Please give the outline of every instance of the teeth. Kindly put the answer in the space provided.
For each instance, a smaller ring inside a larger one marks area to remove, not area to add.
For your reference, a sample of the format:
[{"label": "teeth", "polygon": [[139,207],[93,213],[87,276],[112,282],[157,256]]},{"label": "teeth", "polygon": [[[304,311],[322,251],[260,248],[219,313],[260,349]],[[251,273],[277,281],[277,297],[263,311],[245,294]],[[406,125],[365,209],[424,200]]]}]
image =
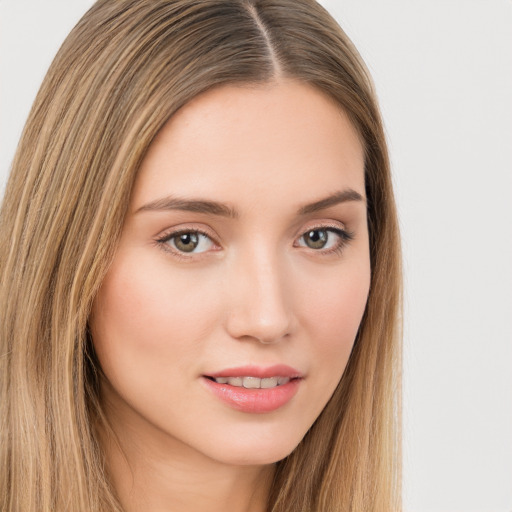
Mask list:
[{"label": "teeth", "polygon": [[226,384],[237,387],[243,387],[247,389],[267,389],[286,384],[291,381],[289,377],[273,377],[260,379],[260,378],[249,376],[243,377],[220,377],[214,378],[214,381],[220,384]]},{"label": "teeth", "polygon": [[260,378],[252,377],[243,377],[243,386],[244,388],[253,389],[261,388],[261,380]]},{"label": "teeth", "polygon": [[278,377],[274,377],[270,378],[265,378],[261,379],[261,388],[265,389],[274,387],[278,385]]},{"label": "teeth", "polygon": [[241,377],[229,377],[227,383],[232,386],[241,387],[243,386],[243,378]]}]

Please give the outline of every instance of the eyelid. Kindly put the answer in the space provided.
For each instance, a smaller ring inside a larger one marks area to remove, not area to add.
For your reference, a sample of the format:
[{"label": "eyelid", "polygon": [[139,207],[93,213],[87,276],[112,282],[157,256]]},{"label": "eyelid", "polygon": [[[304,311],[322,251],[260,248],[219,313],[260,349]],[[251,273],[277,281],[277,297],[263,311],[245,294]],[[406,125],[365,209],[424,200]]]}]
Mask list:
[{"label": "eyelid", "polygon": [[[337,254],[341,254],[345,248],[355,237],[355,233],[347,230],[346,226],[342,223],[335,222],[331,221],[323,222],[320,221],[309,226],[301,231],[301,233],[295,238],[294,246],[303,248],[314,253],[322,255]],[[322,230],[334,232],[340,239],[336,246],[328,249],[313,249],[303,245],[296,245],[298,240],[302,239],[307,233],[316,230]]]},{"label": "eyelid", "polygon": [[332,221],[318,221],[316,222],[312,222],[301,229],[297,236],[298,237],[302,236],[310,231],[323,229],[326,230],[330,230],[354,235],[350,233],[344,223],[340,222]]},{"label": "eyelid", "polygon": [[[200,258],[210,252],[215,252],[221,248],[216,236],[208,229],[194,225],[179,225],[165,230],[156,235],[154,239],[156,244],[160,249],[172,254],[179,259],[187,260]],[[212,251],[206,251],[198,253],[192,252],[188,254],[173,248],[170,244],[167,244],[171,239],[185,233],[196,233],[204,236],[211,240],[215,247]]]}]

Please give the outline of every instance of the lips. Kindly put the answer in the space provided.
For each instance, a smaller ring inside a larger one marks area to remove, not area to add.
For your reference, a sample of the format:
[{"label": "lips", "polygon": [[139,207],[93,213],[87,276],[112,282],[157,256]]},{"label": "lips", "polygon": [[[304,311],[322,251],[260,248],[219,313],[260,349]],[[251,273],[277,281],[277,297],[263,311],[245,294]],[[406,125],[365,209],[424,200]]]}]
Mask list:
[{"label": "lips", "polygon": [[302,377],[301,372],[287,365],[279,364],[266,367],[262,367],[250,365],[242,367],[228,368],[218,372],[208,374],[207,376],[214,378],[223,377],[239,377],[250,376],[260,378],[266,378],[278,376],[292,378],[298,378]]},{"label": "lips", "polygon": [[214,395],[231,408],[248,413],[265,413],[274,411],[286,405],[295,395],[303,378],[301,372],[286,365],[275,365],[265,368],[253,366],[230,368],[218,372],[203,376],[203,380],[207,387]]},{"label": "lips", "polygon": [[286,384],[291,380],[289,377],[275,376],[277,377],[260,378],[252,376],[241,376],[239,377],[221,377],[213,378],[211,379],[220,384],[227,384],[231,386],[242,387],[248,389],[268,389]]}]

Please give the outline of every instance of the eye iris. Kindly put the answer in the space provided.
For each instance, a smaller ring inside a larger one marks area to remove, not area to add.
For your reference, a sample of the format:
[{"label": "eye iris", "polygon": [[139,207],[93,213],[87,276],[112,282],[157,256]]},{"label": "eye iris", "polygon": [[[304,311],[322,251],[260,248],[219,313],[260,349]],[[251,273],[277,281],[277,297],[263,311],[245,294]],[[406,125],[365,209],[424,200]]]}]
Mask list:
[{"label": "eye iris", "polygon": [[320,249],[324,247],[327,243],[328,239],[328,235],[326,230],[315,229],[310,231],[304,235],[304,239],[307,246],[314,249]]},{"label": "eye iris", "polygon": [[184,252],[191,252],[196,249],[199,243],[199,236],[195,233],[183,233],[176,236],[174,240],[174,243],[177,249]]}]

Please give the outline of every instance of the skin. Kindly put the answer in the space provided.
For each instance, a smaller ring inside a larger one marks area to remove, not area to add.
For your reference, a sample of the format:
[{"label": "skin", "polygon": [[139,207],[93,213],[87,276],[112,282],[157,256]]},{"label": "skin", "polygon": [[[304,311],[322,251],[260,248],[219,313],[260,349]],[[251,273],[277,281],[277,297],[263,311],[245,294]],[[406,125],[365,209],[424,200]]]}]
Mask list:
[{"label": "skin", "polygon": [[[200,95],[175,114],[154,140],[138,174],[117,252],[94,304],[90,323],[94,344],[105,378],[101,387],[105,411],[118,440],[103,436],[114,484],[126,511],[264,511],[275,462],[287,456],[299,443],[331,397],[343,373],[366,305],[370,280],[370,267],[364,181],[364,154],[360,139],[344,112],[325,95],[310,86],[287,79],[261,86],[224,86]],[[205,384],[203,375],[250,364],[263,367],[283,363],[298,369],[302,375],[296,395],[282,407],[269,413],[249,413],[236,410],[216,397]],[[236,212],[236,217],[162,207],[169,196],[220,202]],[[362,196],[313,211],[298,213],[302,207],[348,189]],[[174,232],[206,232],[193,252],[180,252]],[[327,238],[324,248],[307,245],[320,234]],[[352,233],[353,239],[346,242],[334,229]],[[314,230],[312,239],[302,236]]]}]

